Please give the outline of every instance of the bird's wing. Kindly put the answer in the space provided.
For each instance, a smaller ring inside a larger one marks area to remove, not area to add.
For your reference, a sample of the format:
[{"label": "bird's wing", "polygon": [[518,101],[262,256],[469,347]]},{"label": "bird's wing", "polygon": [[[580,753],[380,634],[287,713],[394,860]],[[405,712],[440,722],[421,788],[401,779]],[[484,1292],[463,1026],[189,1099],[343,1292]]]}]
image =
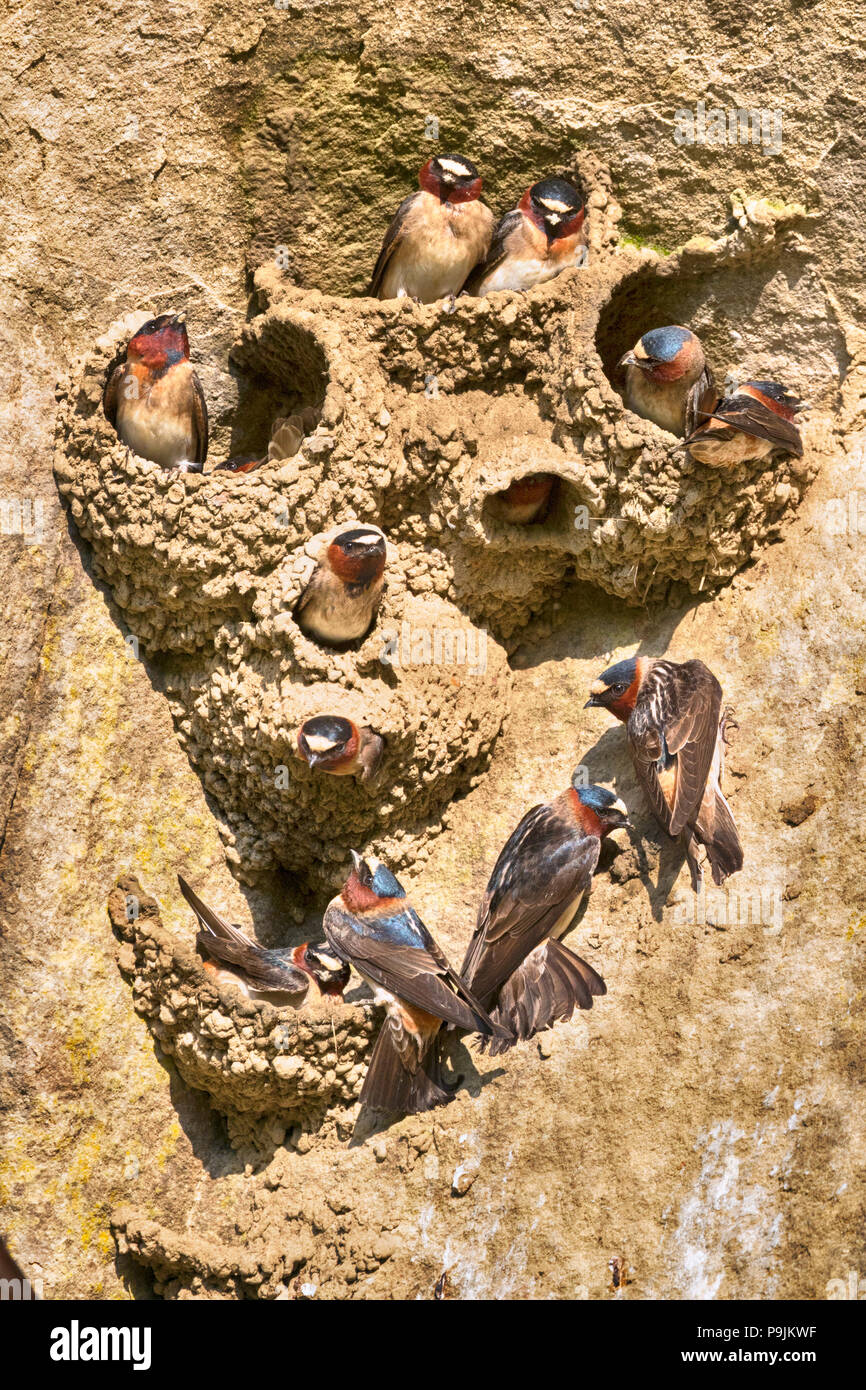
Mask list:
[{"label": "bird's wing", "polygon": [[281,989],[296,993],[306,989],[309,983],[307,974],[288,960],[281,960],[279,953],[267,951],[250,940],[240,928],[228,922],[203,902],[181,875],[177,879],[183,895],[194,911],[204,929],[197,934],[197,943],[209,956],[241,969],[255,987],[262,989]]},{"label": "bird's wing", "polygon": [[[359,931],[350,915],[333,902],[328,908],[323,919],[325,935],[338,956],[355,966],[359,973],[396,997],[464,1030],[489,1033],[494,1030],[492,1022],[461,981],[461,999],[445,980],[459,980],[437,948],[435,954],[425,947],[409,945],[392,937],[366,935]],[[411,925],[413,936],[417,917]]]},{"label": "bird's wing", "polygon": [[508,253],[508,239],[512,232],[522,225],[523,215],[519,210],[515,209],[503,216],[495,227],[489,249],[485,258],[468,276],[462,291],[470,295],[475,294],[482,281],[504,261]]},{"label": "bird's wing", "polygon": [[108,379],[104,388],[102,402],[104,413],[109,422],[116,428],[117,424],[117,414],[120,383],[126,369],[125,363],[120,363],[115,368]]},{"label": "bird's wing", "polygon": [[359,757],[359,762],[362,768],[361,781],[368,782],[374,779],[380,767],[384,749],[384,741],[381,736],[370,731],[363,740],[363,744]]},{"label": "bird's wing", "polygon": [[[677,836],[698,812],[712,764],[718,733],[722,691],[718,681],[702,662],[694,660],[681,664],[659,661],[651,668],[627,728],[636,771],[657,818],[670,835]],[[676,756],[676,773],[670,804],[666,798],[660,778],[668,761],[668,755]]]},{"label": "bird's wing", "polygon": [[206,460],[208,449],[208,414],[206,401],[197,373],[191,371],[194,451],[194,461],[203,464]]},{"label": "bird's wing", "polygon": [[476,994],[484,1001],[499,988],[535,948],[546,939],[568,906],[590,885],[601,847],[597,837],[584,835],[577,824],[571,824],[549,804],[530,809],[511,836],[498,857],[480,908],[476,928],[461,971]]},{"label": "bird's wing", "polygon": [[786,420],[750,396],[734,396],[725,401],[723,413],[713,412],[715,418],[734,428],[752,436],[770,441],[774,446],[801,457],[803,453],[802,439],[799,430],[795,424]]},{"label": "bird's wing", "polygon": [[[575,1008],[590,1009],[594,998],[606,994],[605,983],[590,965],[557,941],[551,939],[536,947],[506,981],[499,992],[494,1017],[508,1027],[514,1042],[528,1039],[557,1022],[569,1019]],[[507,1050],[510,1043],[494,1039],[489,1044],[491,1056]]]},{"label": "bird's wing", "polygon": [[716,408],[719,398],[715,385],[711,368],[706,364],[702,373],[690,389],[686,398],[684,422],[684,434],[686,438],[691,435],[697,426],[702,423],[706,416]]},{"label": "bird's wing", "polygon": [[406,220],[410,211],[421,195],[421,190],[417,190],[400,204],[385,235],[367,292],[369,296],[378,296],[386,269],[393,254],[406,233]]},{"label": "bird's wing", "polygon": [[309,604],[321,586],[324,578],[321,565],[317,565],[310,579],[297,602],[295,606],[294,613],[296,615],[302,612]]}]

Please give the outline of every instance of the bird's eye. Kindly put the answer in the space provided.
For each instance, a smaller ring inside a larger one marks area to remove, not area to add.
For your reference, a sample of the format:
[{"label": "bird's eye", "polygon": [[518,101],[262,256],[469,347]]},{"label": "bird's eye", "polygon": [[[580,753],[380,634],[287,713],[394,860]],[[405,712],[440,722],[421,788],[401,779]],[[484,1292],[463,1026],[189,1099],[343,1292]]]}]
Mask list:
[{"label": "bird's eye", "polygon": [[617,683],[612,686],[612,691],[615,695],[619,695],[625,692],[625,685],[622,683]]}]

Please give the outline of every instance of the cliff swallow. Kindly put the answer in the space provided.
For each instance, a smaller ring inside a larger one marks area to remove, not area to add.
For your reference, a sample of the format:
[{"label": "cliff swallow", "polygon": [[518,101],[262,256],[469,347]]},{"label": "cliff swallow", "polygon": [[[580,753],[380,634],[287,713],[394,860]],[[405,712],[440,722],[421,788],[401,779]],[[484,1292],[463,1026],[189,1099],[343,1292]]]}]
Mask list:
[{"label": "cliff swallow", "polygon": [[386,1018],[376,1043],[360,1096],[361,1103],[376,1110],[415,1113],[449,1102],[454,1096],[441,1074],[437,1038],[443,1021],[465,1031],[488,1035],[504,1031],[496,1027],[448,961],[412,907],[398,879],[376,858],[365,859],[352,851],[353,869],[341,891],[330,903],[323,918],[324,932],[336,957],[352,965],[373,990],[376,1001],[386,1005]]},{"label": "cliff swallow", "polygon": [[646,332],[631,351],[622,357],[618,366],[625,367],[624,400],[629,409],[670,433],[682,436],[691,433],[700,417],[699,413],[715,398],[712,373],[706,362],[702,346],[696,335],[683,326],[667,326]]},{"label": "cliff swallow", "polygon": [[655,817],[669,836],[683,838],[695,892],[701,880],[697,845],[705,846],[714,881],[718,886],[743,866],[743,853],[735,823],[722,791],[726,716],[721,713],[722,687],[708,668],[697,659],[681,663],[641,656],[624,660],[604,671],[593,684],[587,707],[603,707],[626,724],[632,760]]},{"label": "cliff swallow", "polygon": [[550,473],[534,473],[513,481],[508,487],[492,496],[490,505],[493,515],[510,524],[524,526],[540,521],[544,518],[555,480]]},{"label": "cliff swallow", "polygon": [[476,927],[462,967],[462,975],[494,1019],[511,1031],[511,1038],[488,1041],[492,1056],[570,1016],[575,1007],[591,1009],[593,997],[606,994],[604,982],[589,964],[562,945],[558,938],[567,930],[591,884],[604,836],[629,824],[626,807],[606,787],[580,785],[576,769],[570,787],[551,802],[535,806],[521,820],[498,857],[478,912]]},{"label": "cliff swallow", "polygon": [[373,623],[385,585],[386,541],[383,533],[376,527],[354,525],[335,535],[322,556],[295,609],[294,616],[302,630],[314,640],[329,645],[350,642],[364,637]]},{"label": "cliff swallow", "polygon": [[310,978],[315,980],[322,994],[341,996],[350,978],[350,968],[340,960],[335,960],[325,942],[313,947],[306,943],[295,948],[266,949],[251,941],[238,925],[227,922],[203,902],[182,877],[177,875],[181,892],[196,914],[200,927],[196,940],[199,951],[205,957],[204,968],[218,979],[239,985],[245,994],[272,994],[306,995]]},{"label": "cliff swallow", "polygon": [[133,452],[166,468],[200,473],[208,450],[208,418],[206,402],[199,380],[189,361],[189,345],[184,314],[165,314],[147,322],[137,331],[127,346],[125,362],[118,365],[107,382],[103,395],[103,410],[121,438]]},{"label": "cliff swallow", "polygon": [[543,179],[526,190],[517,207],[498,222],[486,259],[470,276],[464,287],[466,294],[482,296],[496,290],[525,290],[551,279],[569,267],[582,263],[586,253],[585,205],[583,195],[571,184],[560,178]]},{"label": "cliff swallow", "polygon": [[480,199],[482,180],[474,164],[460,156],[445,153],[430,158],[419,172],[420,189],[402,201],[387,231],[367,293],[382,300],[407,296],[427,304],[459,292],[471,271],[487,253],[493,231],[494,215]]},{"label": "cliff swallow", "polygon": [[375,777],[379,769],[384,749],[384,740],[368,726],[359,727],[346,717],[325,714],[306,720],[297,732],[297,755],[311,767],[338,776],[357,775],[362,782],[368,782]]},{"label": "cliff swallow", "polygon": [[267,453],[263,456],[253,455],[246,455],[231,459],[217,466],[214,471],[231,471],[235,473],[248,473],[268,462],[280,462],[295,455],[298,451],[306,435],[314,430],[318,421],[318,413],[313,407],[306,407],[301,411],[286,417],[280,417],[274,422]]},{"label": "cliff swallow", "polygon": [[802,457],[803,447],[799,430],[794,422],[795,414],[806,408],[804,403],[777,382],[749,381],[734,388],[731,394],[714,402],[709,409],[698,411],[698,424],[684,442],[692,456],[700,462],[717,467],[733,467],[740,463],[766,457],[777,449]]}]

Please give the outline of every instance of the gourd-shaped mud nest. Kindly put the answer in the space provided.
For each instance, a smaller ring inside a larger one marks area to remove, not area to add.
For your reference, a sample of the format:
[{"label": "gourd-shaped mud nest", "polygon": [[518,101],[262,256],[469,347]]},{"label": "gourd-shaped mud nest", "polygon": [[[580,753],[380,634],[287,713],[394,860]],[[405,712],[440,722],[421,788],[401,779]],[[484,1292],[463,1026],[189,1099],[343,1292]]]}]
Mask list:
[{"label": "gourd-shaped mud nest", "polygon": [[[809,334],[812,362],[830,364],[837,347],[816,275],[792,226],[804,210],[739,204],[736,230],[715,242],[700,236],[671,256],[617,245],[617,209],[606,172],[588,155],[572,171],[588,192],[589,263],[531,291],[430,305],[343,299],[294,287],[270,264],[255,275],[263,313],[238,327],[231,372],[251,384],[238,408],[266,421],[301,410],[306,433],[292,457],[268,461],[252,473],[173,474],[130,453],[101,413],[101,390],[129,335],[129,324],[116,326],[74,370],[62,389],[55,471],[60,489],[135,637],[159,664],[181,738],[219,809],[231,862],[242,877],[282,863],[317,888],[335,888],[352,846],[372,848],[399,868],[432,830],[448,802],[482,772],[509,708],[510,679],[504,647],[570,577],[634,604],[718,588],[780,532],[817,468],[817,450],[806,426],[805,457],[776,456],[728,470],[709,468],[675,449],[676,439],[625,408],[615,365],[643,332],[662,323],[687,323],[699,333],[719,379],[730,365],[771,377],[798,334]],[[294,607],[326,538],[353,519],[381,527],[389,538],[388,589],[376,623],[366,638],[339,652],[311,642],[294,622]],[[381,770],[373,783],[313,772],[294,756],[296,731],[306,717],[334,714],[373,729],[385,741]],[[502,505],[502,493],[540,487],[543,503],[529,522]],[[780,286],[794,277],[798,294],[787,300]],[[789,379],[805,395],[815,383]]]}]

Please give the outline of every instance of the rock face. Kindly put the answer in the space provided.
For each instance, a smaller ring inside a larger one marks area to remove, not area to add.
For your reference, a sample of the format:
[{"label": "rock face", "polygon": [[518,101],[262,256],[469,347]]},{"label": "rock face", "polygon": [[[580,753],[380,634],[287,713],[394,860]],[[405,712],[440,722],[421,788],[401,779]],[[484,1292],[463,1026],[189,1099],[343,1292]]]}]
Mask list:
[{"label": "rock face", "polygon": [[[549,35],[482,4],[471,30],[447,6],[401,13],[303,5],[246,14],[209,2],[152,22],[136,8],[70,15],[61,47],[53,9],[12,18],[3,56],[9,254],[2,284],[4,673],[0,783],[2,1220],[12,1251],[49,1297],[430,1297],[444,1273],[446,1297],[820,1297],[862,1263],[862,1112],[863,832],[852,809],[863,778],[866,382],[862,331],[863,159],[853,136],[856,71],[830,50],[820,10],[800,6],[796,33],[766,28],[766,61],[755,71],[734,45],[738,19],[630,0],[628,46],[611,8],[558,11]],[[592,1010],[493,1065],[460,1046],[452,1064],[466,1079],[453,1105],[431,1116],[357,1127],[356,1097],[380,1014],[364,996],[277,1009],[203,977],[176,872],[268,946],[320,939],[322,909],[354,846],[374,848],[398,868],[451,959],[460,960],[494,856],[525,809],[563,787],[577,762],[634,808],[632,842],[608,854],[571,942],[604,975],[609,992]],[[479,162],[489,203],[503,212],[540,172],[577,172],[589,192],[590,263],[527,295],[422,307],[360,298],[386,223],[427,154],[456,146]],[[729,793],[747,853],[742,875],[698,899],[642,804],[620,730],[582,704],[598,670],[634,650],[710,663],[737,714]],[[812,402],[804,456],[721,476],[672,452],[673,439],[624,409],[614,363],[644,329],[684,321],[704,339],[714,369],[782,380]],[[277,415],[305,413],[298,451],[249,475],[169,476],[120,447],[98,406],[105,374],[137,322],[169,307],[188,308],[194,361],[210,404],[213,463],[264,448]],[[330,529],[353,517],[381,525],[390,539],[388,592],[373,632],[349,651],[327,652],[302,636],[291,612]],[[297,723],[335,702],[386,737],[380,784],[314,776],[290,751]],[[680,143],[677,111],[699,103],[782,113],[783,145]],[[404,632],[459,632],[484,660],[382,661]],[[496,494],[538,471],[555,479],[547,511],[527,527],[503,522]]]}]

